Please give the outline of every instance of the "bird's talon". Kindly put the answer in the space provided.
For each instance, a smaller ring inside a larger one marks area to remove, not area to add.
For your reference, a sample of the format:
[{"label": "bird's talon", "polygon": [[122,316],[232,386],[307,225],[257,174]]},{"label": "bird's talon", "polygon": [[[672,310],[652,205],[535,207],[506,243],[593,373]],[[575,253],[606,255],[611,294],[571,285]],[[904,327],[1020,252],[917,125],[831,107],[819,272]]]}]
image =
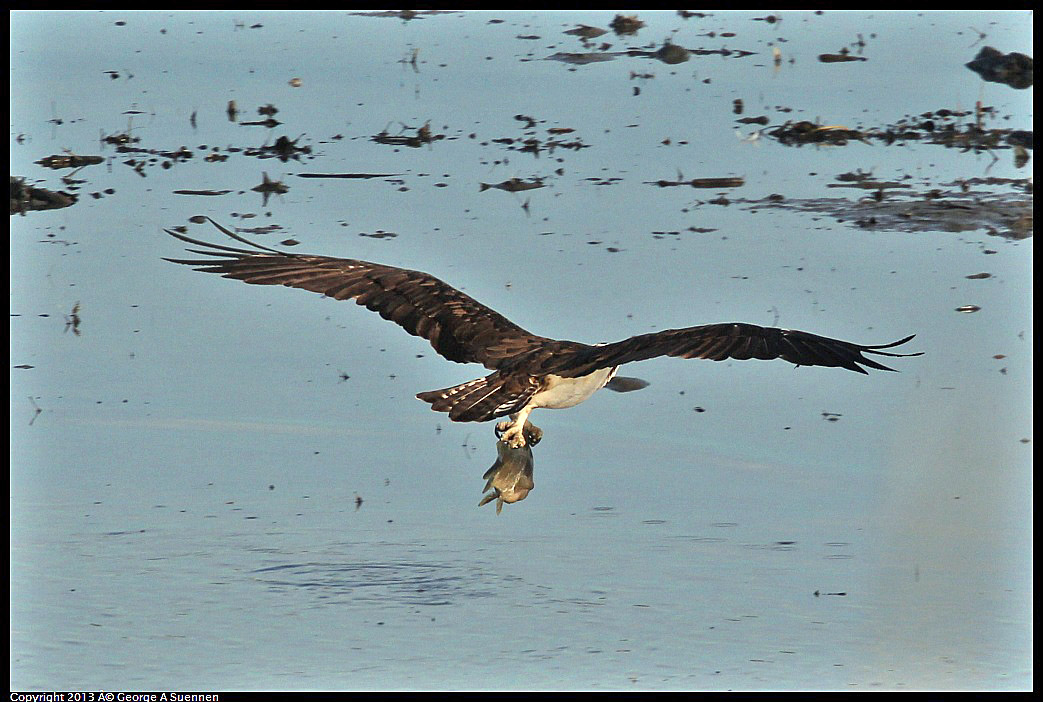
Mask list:
[{"label": "bird's talon", "polygon": [[503,427],[497,426],[498,432],[501,432],[499,439],[511,448],[516,449],[525,446],[525,438],[521,429],[508,423],[508,427]]}]

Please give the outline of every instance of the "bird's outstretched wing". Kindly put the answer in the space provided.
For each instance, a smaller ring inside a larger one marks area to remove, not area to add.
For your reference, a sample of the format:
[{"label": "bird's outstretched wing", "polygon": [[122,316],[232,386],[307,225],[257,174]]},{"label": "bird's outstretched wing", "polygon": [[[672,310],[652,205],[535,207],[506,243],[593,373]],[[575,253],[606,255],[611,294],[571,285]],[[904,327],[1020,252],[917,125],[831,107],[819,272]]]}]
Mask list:
[{"label": "bird's outstretched wing", "polygon": [[615,343],[571,349],[544,366],[544,371],[570,377],[579,377],[599,369],[662,356],[711,359],[716,361],[757,359],[768,360],[781,358],[797,365],[839,367],[866,374],[865,368],[895,371],[863,354],[894,357],[918,356],[923,353],[893,353],[882,350],[902,345],[912,339],[914,334],[889,344],[875,345],[861,345],[794,330],[768,328],[742,323],[728,323],[669,330],[636,336]]},{"label": "bird's outstretched wing", "polygon": [[467,295],[426,273],[357,260],[284,252],[259,245],[210,220],[222,233],[253,248],[247,249],[205,242],[168,230],[167,234],[204,249],[186,249],[207,257],[202,259],[164,259],[172,262],[192,266],[197,270],[212,273],[254,284],[281,285],[309,290],[340,300],[351,299],[399,325],[411,334],[428,340],[436,352],[449,360],[462,363],[480,363],[494,371],[503,360],[537,348],[548,340],[531,334]]}]

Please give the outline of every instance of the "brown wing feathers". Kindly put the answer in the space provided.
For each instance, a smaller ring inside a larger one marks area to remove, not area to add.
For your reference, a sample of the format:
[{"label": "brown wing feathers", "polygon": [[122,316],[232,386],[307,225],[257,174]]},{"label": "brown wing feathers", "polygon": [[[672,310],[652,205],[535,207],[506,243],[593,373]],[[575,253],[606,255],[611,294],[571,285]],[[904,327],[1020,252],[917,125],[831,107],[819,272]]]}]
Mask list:
[{"label": "brown wing feathers", "polygon": [[282,252],[256,244],[213,222],[226,235],[251,247],[247,249],[208,243],[168,230],[169,234],[188,243],[207,248],[187,250],[208,257],[204,259],[165,259],[253,284],[281,285],[309,290],[340,300],[351,299],[401,326],[409,333],[427,339],[438,353],[450,360],[463,363],[476,362],[494,370],[503,359],[536,347],[545,340],[527,332],[497,313],[438,279],[425,273],[357,260]]},{"label": "brown wing feathers", "polygon": [[593,347],[565,358],[551,372],[577,377],[597,369],[664,355],[685,358],[702,358],[716,361],[757,359],[768,360],[781,358],[797,365],[812,365],[844,368],[856,372],[867,373],[862,366],[878,370],[894,371],[863,354],[897,357],[923,355],[919,353],[904,354],[892,353],[881,350],[907,343],[913,336],[885,345],[865,346],[794,330],[767,328],[741,323],[696,326],[637,336],[616,343]]},{"label": "brown wing feathers", "polygon": [[[738,323],[705,325],[636,336],[615,343],[596,346],[536,337],[463,293],[426,273],[357,260],[281,252],[252,242],[210,220],[223,234],[252,248],[248,249],[204,242],[167,230],[172,236],[204,249],[188,248],[205,259],[165,259],[254,284],[282,285],[310,290],[339,300],[351,299],[403,327],[408,333],[427,339],[439,354],[455,362],[478,362],[500,375],[538,376],[550,373],[576,378],[600,369],[664,355],[715,360],[782,359],[798,365],[838,367],[865,374],[865,368],[893,371],[865,354],[894,357],[917,356],[921,353],[902,354],[883,351],[908,342],[912,336],[884,345],[860,345],[803,332]],[[433,391],[425,400],[436,403],[438,391]]]}]

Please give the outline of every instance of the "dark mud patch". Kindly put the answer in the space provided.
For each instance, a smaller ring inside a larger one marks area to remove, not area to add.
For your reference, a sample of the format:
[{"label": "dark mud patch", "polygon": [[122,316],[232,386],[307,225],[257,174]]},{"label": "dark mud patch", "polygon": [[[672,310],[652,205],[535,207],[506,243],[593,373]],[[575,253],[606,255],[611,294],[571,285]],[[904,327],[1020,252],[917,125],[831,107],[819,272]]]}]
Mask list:
[{"label": "dark mud patch", "polygon": [[867,144],[880,143],[888,145],[910,142],[920,142],[976,152],[1020,147],[1026,149],[1033,148],[1033,132],[1006,128],[989,128],[985,126],[986,120],[997,117],[995,109],[979,103],[974,110],[958,110],[942,109],[905,117],[890,124],[873,127],[850,127],[842,125],[826,125],[803,121],[789,121],[778,127],[764,130],[764,134],[787,146],[801,146],[811,144],[843,146],[854,140]]},{"label": "dark mud patch", "polygon": [[984,46],[972,61],[968,62],[965,66],[979,75],[986,81],[1004,84],[1017,89],[1025,89],[1033,86],[1033,59],[1027,55],[1015,52],[1004,54],[991,46]]},{"label": "dark mud patch", "polygon": [[60,191],[53,191],[28,185],[23,178],[10,176],[10,215],[19,214],[25,215],[29,211],[57,209],[68,207],[76,203],[78,199],[76,195]]},{"label": "dark mud patch", "polygon": [[844,198],[787,199],[777,194],[758,201],[740,201],[752,212],[768,209],[786,210],[825,215],[833,218],[838,222],[865,229],[904,232],[963,232],[983,230],[990,235],[1015,240],[1030,238],[1033,233],[1033,201],[1031,193],[995,193],[934,190],[924,194],[889,194],[881,199],[870,197],[855,200]]}]

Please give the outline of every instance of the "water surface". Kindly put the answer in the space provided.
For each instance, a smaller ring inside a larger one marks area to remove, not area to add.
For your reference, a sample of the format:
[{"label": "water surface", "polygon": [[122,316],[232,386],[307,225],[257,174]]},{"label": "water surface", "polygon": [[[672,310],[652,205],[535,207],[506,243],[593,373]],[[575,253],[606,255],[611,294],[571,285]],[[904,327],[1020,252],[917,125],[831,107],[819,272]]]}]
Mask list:
[{"label": "water surface", "polygon": [[[800,202],[871,195],[832,186],[857,171],[910,186],[909,197],[962,192],[958,180],[976,179],[969,198],[1022,197],[1032,166],[1017,166],[1012,149],[961,149],[920,142],[786,146],[735,118],[746,116],[869,129],[945,108],[973,123],[976,102],[991,107],[985,127],[1032,130],[1031,92],[984,81],[963,66],[984,45],[1030,53],[1029,13],[782,13],[713,13],[706,18],[647,12],[638,34],[582,40],[563,32],[580,24],[608,28],[613,12],[422,14],[410,20],[364,13],[20,12],[12,15],[11,173],[52,191],[69,187],[34,161],[67,151],[107,158],[83,170],[75,206],[11,217],[12,689],[1027,689],[1031,683],[1031,237],[985,225],[963,231],[858,225],[831,209],[755,207],[772,193]],[[202,213],[232,227],[275,227],[259,243],[300,242],[290,250],[370,260],[432,272],[539,335],[595,342],[693,324],[735,321],[782,326],[864,343],[885,343],[915,332],[918,358],[892,359],[899,373],[860,374],[776,363],[652,360],[624,369],[652,384],[636,394],[600,393],[577,409],[533,415],[548,434],[535,451],[535,490],[500,516],[476,503],[495,452],[491,425],[452,424],[413,395],[464,381],[482,370],[444,362],[424,343],[360,308],[296,290],[243,285],[162,261],[183,251],[164,227],[212,240],[217,232],[187,220]],[[730,50],[673,64],[621,52],[658,50],[666,39],[687,49]],[[311,151],[286,162],[247,154],[283,136]],[[743,178],[737,188],[656,187],[656,180]],[[378,142],[374,135],[413,136],[425,125],[439,137],[417,147]],[[547,187],[515,193],[479,187],[512,179],[542,179]],[[124,133],[148,153],[121,153],[100,138]],[[581,146],[523,151],[524,139],[552,137]],[[547,57],[594,51],[619,55],[580,65]],[[270,103],[281,126],[242,126]],[[868,60],[828,65],[816,57],[845,49]],[[289,188],[266,199],[253,189],[266,175]],[[395,174],[375,178],[307,179],[300,173]],[[210,196],[174,194],[179,190],[229,191]]]}]

